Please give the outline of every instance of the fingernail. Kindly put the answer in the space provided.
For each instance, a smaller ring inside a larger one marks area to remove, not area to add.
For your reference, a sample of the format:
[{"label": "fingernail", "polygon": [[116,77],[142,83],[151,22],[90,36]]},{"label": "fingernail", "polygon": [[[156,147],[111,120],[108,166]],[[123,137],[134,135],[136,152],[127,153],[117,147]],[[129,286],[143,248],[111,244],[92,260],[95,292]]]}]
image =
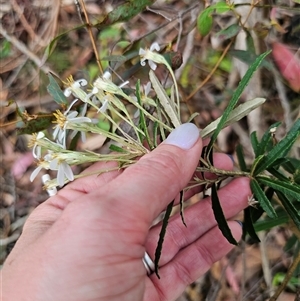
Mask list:
[{"label": "fingernail", "polygon": [[163,143],[180,147],[182,149],[187,150],[189,149],[195,144],[199,137],[199,130],[194,124],[190,123],[185,123],[174,129]]},{"label": "fingernail", "polygon": [[243,222],[239,221],[240,220],[235,220],[241,227],[243,230]]}]

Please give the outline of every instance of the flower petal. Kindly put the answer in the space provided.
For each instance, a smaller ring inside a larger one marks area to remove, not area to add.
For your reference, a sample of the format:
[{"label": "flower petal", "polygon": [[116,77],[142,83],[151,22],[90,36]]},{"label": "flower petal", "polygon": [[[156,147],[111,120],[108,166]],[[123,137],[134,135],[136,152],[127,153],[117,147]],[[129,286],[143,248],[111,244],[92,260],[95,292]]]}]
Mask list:
[{"label": "flower petal", "polygon": [[84,79],[80,79],[74,82],[77,83],[81,86],[86,86],[87,85],[87,81]]},{"label": "flower petal", "polygon": [[150,51],[155,51],[153,50],[159,51],[160,49],[160,47],[158,43],[156,42],[152,43],[152,45],[150,47]]},{"label": "flower petal", "polygon": [[157,67],[156,62],[155,64],[152,60],[148,60],[148,63],[151,69],[155,71]]},{"label": "flower petal", "polygon": [[144,86],[144,91],[146,98],[150,92],[151,88],[151,82],[150,81],[145,85]]},{"label": "flower petal", "polygon": [[72,181],[74,180],[74,176],[73,172],[71,168],[66,162],[62,162],[61,164],[63,167],[63,169],[64,173],[69,180]]},{"label": "flower petal", "polygon": [[57,176],[57,182],[60,188],[61,187],[64,185],[64,169],[62,164],[60,164],[58,169]]},{"label": "flower petal", "polygon": [[141,48],[139,50],[139,55],[141,56],[145,55],[147,51],[145,49]]},{"label": "flower petal", "polygon": [[42,166],[37,166],[39,167],[35,168],[30,177],[30,181],[33,182],[36,177],[41,170],[42,170]]},{"label": "flower petal", "polygon": [[67,97],[69,97],[72,93],[72,92],[70,88],[66,88],[64,91],[64,95]]}]

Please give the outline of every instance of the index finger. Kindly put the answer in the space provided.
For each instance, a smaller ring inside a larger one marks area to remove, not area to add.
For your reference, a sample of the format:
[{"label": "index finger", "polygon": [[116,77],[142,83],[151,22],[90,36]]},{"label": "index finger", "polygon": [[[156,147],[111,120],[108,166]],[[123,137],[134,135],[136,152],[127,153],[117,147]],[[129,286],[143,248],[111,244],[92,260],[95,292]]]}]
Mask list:
[{"label": "index finger", "polygon": [[130,208],[139,213],[138,219],[142,218],[150,225],[152,222],[178,194],[187,184],[191,178],[195,170],[200,158],[202,147],[202,140],[200,139],[199,130],[194,124],[189,123],[182,125],[174,130],[163,143],[150,153],[144,156],[135,164],[127,169],[120,175],[109,183],[106,187],[107,191],[113,191],[111,196],[114,200],[114,205],[119,207],[120,210],[125,210],[124,212]]}]

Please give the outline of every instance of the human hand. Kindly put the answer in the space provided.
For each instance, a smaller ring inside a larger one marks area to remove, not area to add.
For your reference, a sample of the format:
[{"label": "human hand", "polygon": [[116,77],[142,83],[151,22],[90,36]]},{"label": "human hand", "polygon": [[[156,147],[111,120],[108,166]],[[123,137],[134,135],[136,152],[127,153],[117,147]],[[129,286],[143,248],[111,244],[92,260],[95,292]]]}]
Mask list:
[{"label": "human hand", "polygon": [[[197,128],[189,124],[178,128],[156,149],[122,172],[115,171],[79,179],[69,184],[34,210],[24,226],[23,233],[5,263],[2,272],[2,295],[5,301],[50,301],[120,300],[124,301],[141,300],[175,300],[183,291],[188,284],[194,281],[206,272],[212,264],[230,251],[232,247],[223,236],[218,228],[212,212],[210,198],[207,198],[185,210],[186,229],[182,224],[180,216],[175,215],[170,218],[160,261],[160,280],[154,275],[147,276],[142,260],[146,251],[153,259],[160,229],[158,225],[149,229],[153,221],[179,193],[185,187],[192,176],[198,163],[202,148],[202,144]],[[226,218],[230,220],[240,211],[247,206],[247,198],[250,193],[248,178],[239,178],[218,191]],[[218,168],[231,169],[233,164],[228,156],[217,154],[213,160]],[[236,221],[230,221],[229,225],[235,238],[240,240],[242,229]],[[89,171],[113,167],[113,162],[94,164]]]}]

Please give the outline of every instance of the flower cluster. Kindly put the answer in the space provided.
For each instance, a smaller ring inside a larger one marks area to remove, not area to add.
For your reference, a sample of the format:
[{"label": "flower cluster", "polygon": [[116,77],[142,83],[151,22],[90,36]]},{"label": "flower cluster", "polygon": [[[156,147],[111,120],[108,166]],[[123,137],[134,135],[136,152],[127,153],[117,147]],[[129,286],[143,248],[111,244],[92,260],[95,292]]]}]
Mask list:
[{"label": "flower cluster", "polygon": [[[56,193],[56,186],[61,187],[70,181],[73,181],[76,177],[73,173],[72,166],[88,162],[94,162],[114,159],[124,165],[133,163],[132,158],[136,158],[144,154],[149,151],[143,145],[143,139],[151,137],[145,128],[141,129],[139,124],[135,122],[136,119],[147,118],[160,126],[162,134],[164,130],[170,131],[172,128],[148,111],[150,106],[157,107],[156,103],[149,95],[153,82],[149,82],[134,95],[125,94],[122,88],[130,82],[127,81],[118,86],[114,83],[110,72],[106,71],[101,77],[97,78],[88,93],[88,82],[84,79],[74,80],[71,75],[64,83],[66,87],[64,94],[67,97],[73,96],[75,98],[64,112],[57,110],[53,114],[56,119],[53,123],[55,124],[52,136],[54,142],[47,138],[43,132],[34,134],[31,143],[33,156],[37,161],[37,166],[31,175],[30,179],[32,182],[42,170],[58,172],[55,180],[51,180],[50,175],[47,173],[42,176],[42,180],[49,194],[52,195]],[[86,138],[86,132],[97,133],[103,135],[115,142],[115,147],[122,149],[122,152],[116,155],[101,155],[86,151],[82,152],[72,151],[68,150],[68,142],[72,140],[79,131],[83,142]],[[157,66],[156,63],[163,64],[170,68],[161,54],[154,52],[160,50],[159,44],[155,43],[148,49],[140,49],[139,53],[141,66],[145,66],[147,60],[151,69],[155,70]],[[86,116],[89,106],[94,109],[110,122],[112,127],[118,131],[105,131],[97,126],[98,120],[94,120]],[[124,99],[136,107],[136,112],[132,117],[121,99]],[[164,94],[158,89],[162,89],[155,84],[154,90],[158,96]],[[120,122],[116,122],[112,115],[117,116],[118,119],[128,125],[121,127]],[[126,128],[132,128],[134,134],[131,134]],[[77,105],[82,101],[82,105]]]}]

